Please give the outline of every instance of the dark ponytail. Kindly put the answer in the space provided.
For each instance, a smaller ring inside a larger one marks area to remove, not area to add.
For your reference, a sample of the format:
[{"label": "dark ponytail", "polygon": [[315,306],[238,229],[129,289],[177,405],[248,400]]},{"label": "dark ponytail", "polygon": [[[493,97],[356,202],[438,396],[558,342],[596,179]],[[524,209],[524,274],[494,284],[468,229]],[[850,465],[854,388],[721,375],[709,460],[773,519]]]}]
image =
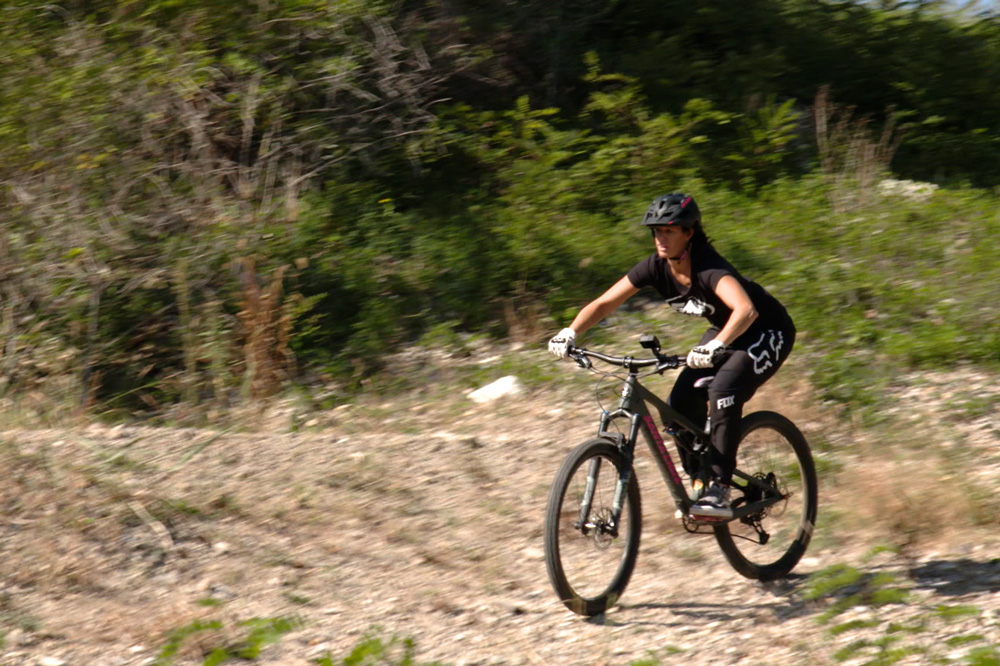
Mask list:
[{"label": "dark ponytail", "polygon": [[710,239],[705,232],[700,219],[692,227],[694,232],[690,244],[692,251],[699,250],[705,248],[713,253],[717,253]]}]

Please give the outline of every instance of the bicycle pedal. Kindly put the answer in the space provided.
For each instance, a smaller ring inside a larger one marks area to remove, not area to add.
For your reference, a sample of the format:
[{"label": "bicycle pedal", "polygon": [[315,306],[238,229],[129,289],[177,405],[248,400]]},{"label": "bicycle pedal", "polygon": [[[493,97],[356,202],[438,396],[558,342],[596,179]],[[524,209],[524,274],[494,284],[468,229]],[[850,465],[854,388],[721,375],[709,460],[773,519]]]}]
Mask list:
[{"label": "bicycle pedal", "polygon": [[688,511],[695,520],[731,520],[734,518],[732,508],[723,509],[710,506],[700,506],[696,504]]},{"label": "bicycle pedal", "polygon": [[723,517],[699,515],[692,513],[684,514],[680,509],[676,509],[674,516],[676,520],[703,523],[709,523],[724,522],[729,519]]},{"label": "bicycle pedal", "polygon": [[729,519],[722,517],[691,514],[690,513],[689,517],[692,521],[702,523],[718,523],[725,522]]}]

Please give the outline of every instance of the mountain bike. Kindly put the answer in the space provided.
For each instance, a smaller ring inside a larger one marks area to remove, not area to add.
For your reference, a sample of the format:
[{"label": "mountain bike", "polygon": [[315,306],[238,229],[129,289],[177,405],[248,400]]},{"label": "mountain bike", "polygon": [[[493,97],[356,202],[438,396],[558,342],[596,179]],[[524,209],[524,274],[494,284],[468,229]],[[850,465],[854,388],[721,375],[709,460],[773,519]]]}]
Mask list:
[{"label": "mountain bike", "polygon": [[[599,373],[623,380],[617,408],[601,414],[597,436],[574,448],[561,465],[551,488],[545,516],[544,549],[549,579],[559,597],[573,613],[594,616],[617,604],[634,570],[639,548],[642,518],[639,484],[633,465],[637,440],[641,433],[676,504],[676,515],[689,533],[712,532],[728,563],[740,574],[750,579],[771,580],[788,575],[803,555],[811,538],[817,514],[817,477],[809,446],[799,429],[786,417],[767,410],[743,416],[737,462],[731,485],[732,518],[695,516],[689,511],[710,479],[710,425],[699,427],[640,384],[640,370],[650,369],[643,377],[685,366],[685,357],[662,354],[657,337],[644,334],[639,344],[652,352],[653,358],[616,357],[572,346],[568,353],[580,366],[593,371],[592,358],[626,370],[627,376]],[[674,444],[691,491],[678,469],[652,416],[654,409]],[[695,383],[695,390],[707,390],[711,376]]]}]

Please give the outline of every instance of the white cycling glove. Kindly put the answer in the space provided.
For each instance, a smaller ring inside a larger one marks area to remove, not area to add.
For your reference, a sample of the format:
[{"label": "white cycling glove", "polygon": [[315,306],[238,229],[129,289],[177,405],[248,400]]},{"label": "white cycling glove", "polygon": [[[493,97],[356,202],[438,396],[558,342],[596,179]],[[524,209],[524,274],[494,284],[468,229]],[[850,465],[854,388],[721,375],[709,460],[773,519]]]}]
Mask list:
[{"label": "white cycling glove", "polygon": [[725,344],[715,338],[705,344],[694,347],[688,354],[686,361],[688,367],[701,369],[713,367],[718,353],[725,349]]},{"label": "white cycling glove", "polygon": [[559,358],[566,358],[568,351],[568,347],[574,342],[576,334],[575,330],[567,327],[563,329],[548,342],[548,351]]}]

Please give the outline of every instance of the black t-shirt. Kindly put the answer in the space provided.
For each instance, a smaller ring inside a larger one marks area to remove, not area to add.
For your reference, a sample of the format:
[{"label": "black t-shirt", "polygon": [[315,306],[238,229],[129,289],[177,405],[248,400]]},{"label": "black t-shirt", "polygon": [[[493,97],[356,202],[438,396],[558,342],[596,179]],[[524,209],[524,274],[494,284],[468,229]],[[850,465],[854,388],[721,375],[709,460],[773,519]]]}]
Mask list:
[{"label": "black t-shirt", "polygon": [[671,276],[668,261],[654,253],[634,266],[626,275],[635,288],[654,287],[673,309],[683,314],[705,317],[716,328],[723,329],[733,311],[714,293],[716,286],[721,278],[727,275],[734,277],[746,291],[759,316],[747,332],[765,329],[793,330],[793,324],[784,307],[760,285],[740,275],[736,269],[711,248],[702,247],[692,255],[692,278],[690,287],[683,287]]}]

